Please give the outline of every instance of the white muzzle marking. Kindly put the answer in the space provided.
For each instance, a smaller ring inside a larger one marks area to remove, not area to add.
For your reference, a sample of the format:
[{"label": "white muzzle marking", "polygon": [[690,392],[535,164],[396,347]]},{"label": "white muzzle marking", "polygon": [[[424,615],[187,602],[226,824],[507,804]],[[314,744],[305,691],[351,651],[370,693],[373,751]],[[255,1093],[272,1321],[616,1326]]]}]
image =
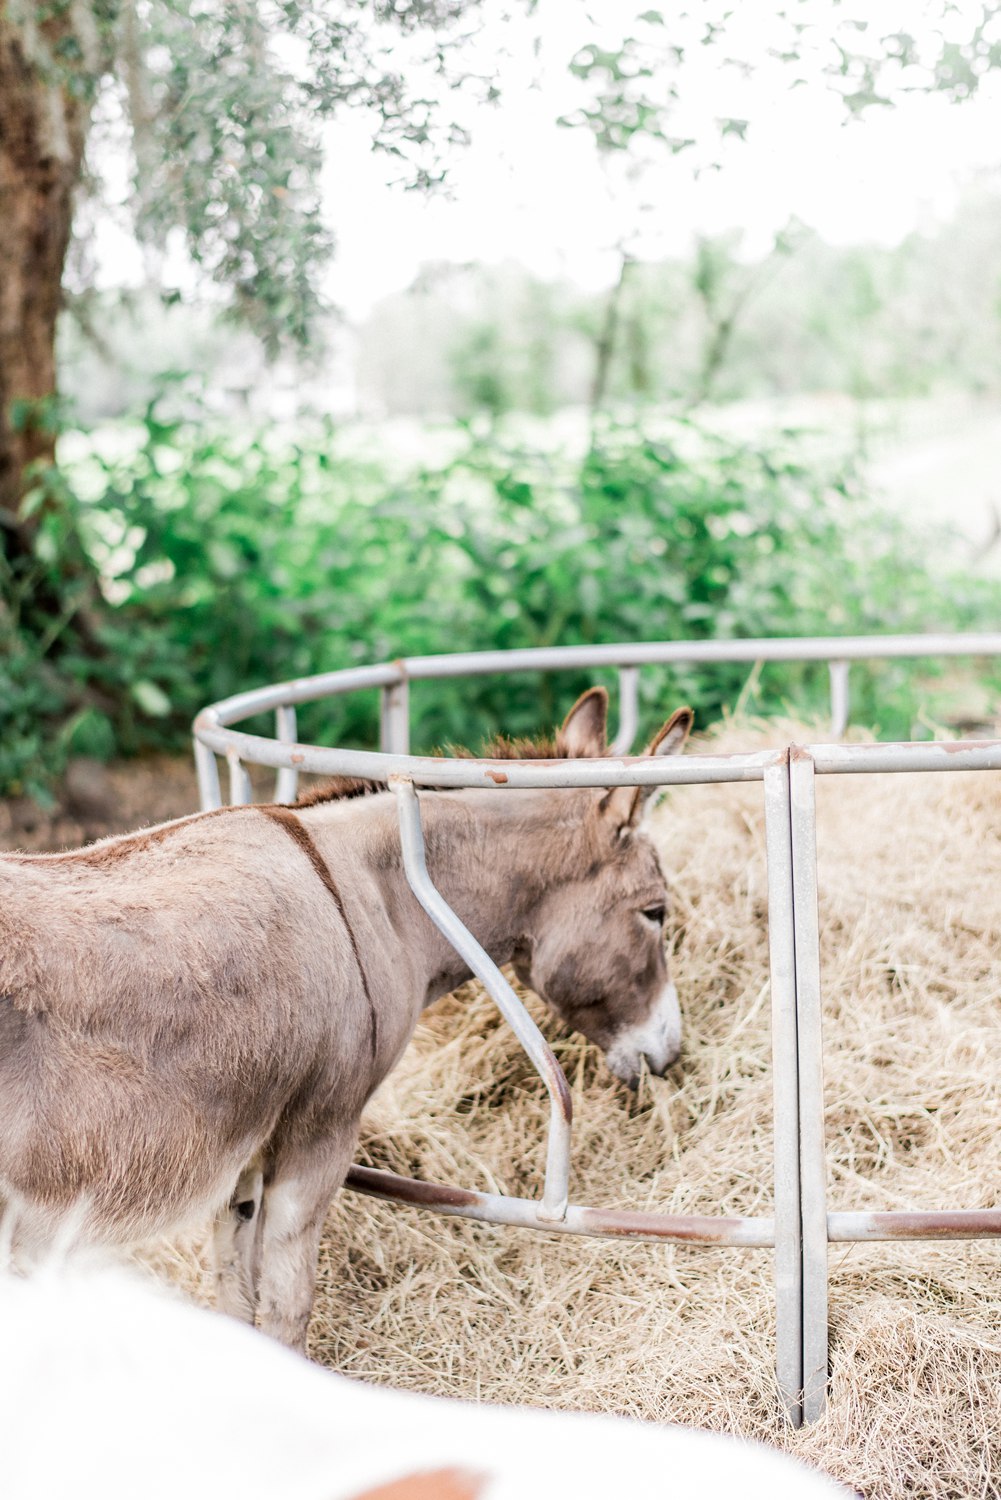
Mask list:
[{"label": "white muzzle marking", "polygon": [[606,1054],[607,1065],[615,1075],[627,1083],[633,1083],[639,1075],[643,1058],[653,1074],[661,1075],[679,1057],[681,1044],[681,1016],[676,986],[669,981],[664,987],[645,1022],[620,1034]]}]

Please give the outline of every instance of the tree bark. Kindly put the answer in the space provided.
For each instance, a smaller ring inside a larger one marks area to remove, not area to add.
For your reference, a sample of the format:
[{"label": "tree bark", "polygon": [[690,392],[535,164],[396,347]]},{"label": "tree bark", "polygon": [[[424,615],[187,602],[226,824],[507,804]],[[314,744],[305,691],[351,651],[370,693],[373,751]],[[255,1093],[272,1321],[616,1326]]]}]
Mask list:
[{"label": "tree bark", "polygon": [[593,420],[604,404],[610,377],[612,361],[616,350],[622,298],[632,261],[629,255],[623,252],[617,281],[609,291],[606,303],[604,319],[596,343],[596,361],[591,393],[590,412]]},{"label": "tree bark", "polygon": [[72,7],[51,7],[59,13],[41,26],[32,20],[38,8],[0,0],[0,518],[8,552],[20,553],[34,527],[21,513],[28,465],[53,459],[55,439],[50,406],[56,394],[55,338],[64,264],[72,227],[73,195],[81,174],[91,95],[79,75],[68,75],[53,62],[60,42],[70,35]]}]

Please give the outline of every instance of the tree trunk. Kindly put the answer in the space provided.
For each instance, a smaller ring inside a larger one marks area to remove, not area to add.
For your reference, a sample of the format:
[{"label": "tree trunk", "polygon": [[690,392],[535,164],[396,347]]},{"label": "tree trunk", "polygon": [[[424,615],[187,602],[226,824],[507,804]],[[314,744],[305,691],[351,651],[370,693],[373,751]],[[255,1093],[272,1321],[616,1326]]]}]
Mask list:
[{"label": "tree trunk", "polygon": [[90,106],[90,90],[78,87],[82,80],[60,71],[52,59],[69,28],[68,14],[77,7],[52,7],[64,13],[40,27],[29,19],[38,12],[32,5],[16,7],[27,18],[15,22],[15,6],[8,0],[0,0],[0,519],[9,554],[22,552],[31,534],[33,523],[21,515],[27,465],[55,456],[51,404],[56,393],[55,338],[63,269],[71,231],[74,190],[80,177]]},{"label": "tree trunk", "polygon": [[612,361],[616,350],[622,298],[632,261],[628,254],[623,252],[618,280],[609,291],[602,326],[596,342],[596,362],[591,394],[590,410],[592,421],[604,404],[610,377]]}]

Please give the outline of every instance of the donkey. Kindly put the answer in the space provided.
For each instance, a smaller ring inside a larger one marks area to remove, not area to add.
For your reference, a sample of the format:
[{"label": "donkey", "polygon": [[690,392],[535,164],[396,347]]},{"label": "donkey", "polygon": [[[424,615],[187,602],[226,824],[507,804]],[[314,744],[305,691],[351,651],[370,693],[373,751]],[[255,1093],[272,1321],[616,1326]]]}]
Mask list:
[{"label": "donkey", "polygon": [[[14,1208],[20,1248],[48,1243],[70,1224],[82,1243],[138,1243],[214,1216],[218,1305],[296,1348],[304,1347],[324,1215],[352,1160],[362,1108],[399,1059],[425,1006],[471,977],[462,961],[422,911],[404,876],[394,795],[343,780],[295,805],[226,807],[62,854],[0,856],[0,1200]],[[563,1020],[601,1047],[614,1074],[632,1084],[644,1065],[662,1075],[680,1053],[680,1012],[665,956],[666,883],[653,846],[639,827],[646,788],[434,791],[421,796],[429,874],[496,962],[509,963]],[[607,694],[597,687],[579,698],[552,744],[497,744],[496,755],[586,757],[606,752]],[[645,753],[680,753],[693,720],[686,707],[665,724]]]}]

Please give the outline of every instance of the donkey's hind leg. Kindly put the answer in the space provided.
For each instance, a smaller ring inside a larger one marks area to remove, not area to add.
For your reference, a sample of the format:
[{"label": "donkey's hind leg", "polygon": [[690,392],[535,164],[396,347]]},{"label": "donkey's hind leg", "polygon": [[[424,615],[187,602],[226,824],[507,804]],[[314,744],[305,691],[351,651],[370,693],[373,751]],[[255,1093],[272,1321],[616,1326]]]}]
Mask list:
[{"label": "donkey's hind leg", "polygon": [[213,1235],[215,1262],[216,1300],[218,1309],[245,1322],[253,1324],[257,1305],[257,1282],[259,1270],[261,1230],[261,1207],[263,1195],[263,1174],[260,1162],[252,1162],[241,1174],[228,1207],[217,1217]]},{"label": "donkey's hind leg", "polygon": [[356,1141],[357,1126],[354,1122],[349,1129],[326,1134],[294,1149],[287,1149],[275,1158],[265,1186],[257,1324],[260,1329],[295,1349],[305,1353],[307,1329],[313,1302],[320,1238],[329,1203],[344,1179]]}]

